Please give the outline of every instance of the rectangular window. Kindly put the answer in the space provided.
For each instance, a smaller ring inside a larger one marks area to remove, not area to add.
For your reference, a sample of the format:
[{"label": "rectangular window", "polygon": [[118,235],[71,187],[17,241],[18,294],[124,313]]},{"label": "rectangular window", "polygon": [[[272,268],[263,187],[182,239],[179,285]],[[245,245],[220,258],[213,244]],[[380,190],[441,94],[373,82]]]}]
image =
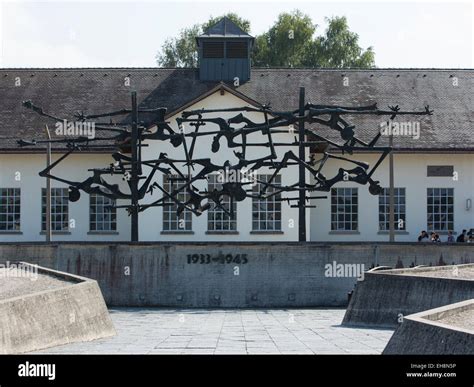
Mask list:
[{"label": "rectangular window", "polygon": [[454,229],[454,188],[427,188],[427,229],[430,231],[444,231],[446,232]]},{"label": "rectangular window", "polygon": [[[394,230],[406,230],[406,193],[405,188],[394,188]],[[379,196],[379,231],[386,231],[390,230],[390,224],[389,220],[390,214],[390,192],[389,188],[384,188],[382,192]]]},{"label": "rectangular window", "polygon": [[20,213],[21,209],[20,188],[0,188],[0,231],[20,231]]},{"label": "rectangular window", "polygon": [[[271,195],[278,191],[278,186],[281,186],[281,175],[276,175],[271,184],[275,185],[277,187],[267,187],[264,195],[270,195],[267,199],[262,199],[252,198],[252,231],[281,231],[281,194]],[[258,195],[265,185],[260,183],[258,183],[253,186],[253,195]],[[264,182],[269,182],[272,175],[258,175],[257,180]]]},{"label": "rectangular window", "polygon": [[98,194],[89,194],[90,208],[90,231],[116,231],[117,227],[117,221],[115,204],[115,200],[109,198]]},{"label": "rectangular window", "polygon": [[453,177],[454,170],[454,166],[451,166],[447,165],[449,166],[427,166],[427,177]]},{"label": "rectangular window", "polygon": [[203,42],[203,58],[224,58],[224,42]]},{"label": "rectangular window", "polygon": [[[221,204],[224,209],[217,207],[213,201],[209,201],[211,206],[207,212],[208,214],[208,231],[236,231],[236,204],[235,200],[232,204],[233,216],[228,216],[231,209],[231,201],[229,196],[221,196]],[[208,191],[211,192],[215,190],[222,190],[222,183],[218,182],[218,174],[212,174],[208,176]]]},{"label": "rectangular window", "polygon": [[[178,216],[177,212],[178,206],[171,198],[166,198],[164,202],[166,204],[163,208],[163,231],[192,231],[192,212],[185,208]],[[163,175],[163,186],[165,191],[170,194],[178,200],[182,202],[187,202],[190,198],[189,193],[183,188],[186,183],[178,174]]]},{"label": "rectangular window", "polygon": [[[51,188],[51,231],[68,231],[69,229],[68,207],[69,203],[68,194],[68,188]],[[42,231],[46,231],[46,190],[44,187],[42,190],[42,223],[41,227]]]},{"label": "rectangular window", "polygon": [[247,42],[227,42],[226,45],[226,57],[229,58],[242,58],[246,59],[248,56],[248,46]]},{"label": "rectangular window", "polygon": [[358,231],[358,188],[331,188],[331,230],[336,231]]}]

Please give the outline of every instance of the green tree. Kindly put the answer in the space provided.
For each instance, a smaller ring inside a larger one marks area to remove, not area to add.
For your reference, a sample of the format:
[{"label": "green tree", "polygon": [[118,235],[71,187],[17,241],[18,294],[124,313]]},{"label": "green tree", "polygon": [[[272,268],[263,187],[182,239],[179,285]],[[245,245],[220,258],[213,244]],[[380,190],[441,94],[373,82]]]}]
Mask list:
[{"label": "green tree", "polygon": [[348,26],[346,17],[334,17],[332,18],[326,18],[329,24],[327,29],[324,35],[316,38],[309,46],[302,61],[304,66],[312,67],[333,68],[371,68],[375,66],[375,55],[371,46],[364,51],[359,45],[359,35],[350,31]]},{"label": "green tree", "polygon": [[296,10],[291,13],[281,13],[274,25],[266,32],[256,38],[255,46],[252,57],[254,66],[263,67],[269,66],[274,67],[297,67],[302,66],[307,51],[312,41],[317,26],[312,22],[311,18],[300,11]]},{"label": "green tree", "polygon": [[235,23],[246,32],[250,32],[250,22],[240,17],[234,13],[228,13],[218,17],[211,17],[206,23],[193,25],[192,27],[181,30],[178,37],[170,38],[167,39],[156,56],[157,64],[161,67],[198,67],[197,59],[198,61],[196,38],[198,36],[225,16]]},{"label": "green tree", "polygon": [[156,58],[157,62],[160,67],[197,67],[198,56],[197,53],[197,46],[195,38],[197,36],[201,33],[201,26],[197,24],[191,27],[181,30],[179,36],[174,38],[168,38],[163,45],[160,52],[157,54]]}]

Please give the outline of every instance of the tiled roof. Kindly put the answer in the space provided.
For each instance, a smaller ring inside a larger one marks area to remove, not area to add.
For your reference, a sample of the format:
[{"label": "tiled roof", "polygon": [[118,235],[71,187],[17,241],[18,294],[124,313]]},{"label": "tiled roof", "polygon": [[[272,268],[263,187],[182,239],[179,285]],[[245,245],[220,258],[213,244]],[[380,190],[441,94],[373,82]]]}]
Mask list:
[{"label": "tiled roof", "polygon": [[[398,105],[404,110],[422,110],[426,104],[435,111],[432,116],[401,117],[397,118],[421,121],[421,138],[399,137],[395,139],[395,148],[407,150],[474,150],[473,124],[474,120],[472,95],[474,70],[446,69],[383,69],[364,70],[272,69],[252,69],[250,80],[236,88],[238,92],[263,104],[270,103],[275,111],[295,110],[298,106],[299,86],[305,86],[307,101],[315,104],[366,105],[377,103],[380,109],[391,105]],[[137,68],[76,68],[72,69],[0,69],[0,151],[21,151],[16,144],[16,140],[43,137],[44,126],[53,122],[22,106],[22,101],[29,100],[49,113],[70,119],[77,110],[89,114],[96,114],[130,107],[130,91],[137,90],[139,105],[145,108],[166,107],[170,113],[216,87],[216,82],[199,82],[197,69]],[[377,131],[382,118],[375,116],[357,116],[350,119],[356,126],[356,134],[364,139],[371,139]],[[334,139],[338,139],[337,134],[320,129]],[[124,78],[129,76],[130,86],[125,85]],[[151,117],[141,117],[146,120]]]}]

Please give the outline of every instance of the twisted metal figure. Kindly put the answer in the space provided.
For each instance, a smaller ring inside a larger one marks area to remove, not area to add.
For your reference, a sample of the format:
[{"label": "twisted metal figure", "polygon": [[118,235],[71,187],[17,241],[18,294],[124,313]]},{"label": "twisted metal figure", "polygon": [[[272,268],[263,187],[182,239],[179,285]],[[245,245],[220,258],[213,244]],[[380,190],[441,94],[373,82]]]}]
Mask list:
[{"label": "twisted metal figure", "polygon": [[[176,204],[178,215],[186,209],[198,216],[213,206],[220,209],[228,216],[233,216],[233,203],[249,198],[264,199],[275,197],[276,201],[297,202],[291,207],[311,207],[305,202],[315,199],[325,198],[325,196],[311,196],[311,192],[329,192],[334,185],[343,181],[350,181],[363,185],[369,184],[369,193],[376,195],[382,191],[379,182],[372,179],[375,171],[390,152],[392,148],[376,145],[382,134],[378,131],[370,142],[364,142],[355,135],[355,127],[342,117],[346,116],[368,115],[389,116],[392,121],[399,115],[431,115],[433,111],[427,106],[421,111],[401,111],[398,106],[389,106],[387,110],[379,110],[376,105],[351,107],[305,104],[303,116],[299,110],[284,112],[273,111],[270,106],[215,109],[185,111],[176,120],[179,130],[175,131],[165,119],[166,108],[140,109],[136,103],[136,94],[132,93],[132,108],[102,114],[86,115],[82,112],[75,115],[75,122],[82,123],[88,120],[108,118],[109,122],[95,122],[95,130],[107,135],[91,138],[80,136],[46,140],[18,141],[19,146],[24,147],[47,143],[65,144],[67,151],[59,159],[40,172],[40,176],[50,178],[69,185],[69,201],[77,201],[80,197],[80,191],[102,195],[109,198],[130,200],[130,204],[114,206],[127,209],[138,223],[138,213],[152,207],[167,206]],[[107,167],[90,169],[93,175],[81,182],[53,175],[52,170],[76,151],[94,148],[109,148],[114,162]],[[194,184],[201,180],[207,180],[210,175],[225,170],[238,174],[244,172],[255,175],[263,166],[272,171],[270,179],[223,181],[220,189],[200,191]],[[237,160],[234,165],[227,161],[222,165],[213,164],[210,158],[194,158],[198,138],[212,138],[211,153],[218,153],[223,141],[233,152]],[[278,160],[277,147],[308,147],[322,144],[329,145],[341,152],[343,156],[324,151],[318,160],[303,160],[290,149]],[[171,158],[163,152],[155,159],[143,160],[142,148],[155,141],[165,142],[183,150],[184,158]],[[315,179],[313,184],[298,180],[289,185],[276,184],[275,179],[279,172],[291,166],[303,168]],[[292,133],[294,126],[304,123],[313,124],[312,128],[304,128],[304,136],[287,142],[275,142],[274,135],[282,133]],[[371,168],[367,163],[350,159],[344,156],[361,150],[368,150],[380,153],[380,157]],[[329,159],[344,161],[354,165],[352,169],[339,168],[337,174],[329,178],[322,172]],[[170,193],[155,178],[157,171],[167,175],[174,173],[179,186]],[[327,127],[340,134],[341,142],[332,141],[319,134],[314,124]],[[105,175],[122,175],[129,188],[129,192],[124,192],[118,185],[106,182]],[[39,114],[57,122],[66,121],[46,112],[27,100],[23,105]],[[147,195],[153,195],[155,190],[161,191],[162,197],[145,205],[139,202]],[[247,150],[250,146],[262,149],[262,157],[247,159]],[[138,114],[155,114],[156,118],[146,124],[138,121]],[[263,117],[263,122],[253,122],[244,113],[260,113]],[[249,136],[259,133],[266,142],[250,142]],[[112,117],[132,116],[131,122],[124,120],[118,123],[112,122]],[[225,119],[214,115],[234,112],[235,116]],[[189,124],[194,129],[185,133],[183,123]],[[212,126],[212,130],[201,131],[202,126]],[[146,177],[143,172],[145,166],[151,170]],[[258,193],[251,185],[259,182]],[[230,206],[223,205],[224,199],[230,199]],[[124,148],[131,150],[131,156],[125,155]],[[297,196],[281,196],[297,192]],[[188,200],[180,200],[184,193]],[[309,136],[316,140],[308,141]]]}]

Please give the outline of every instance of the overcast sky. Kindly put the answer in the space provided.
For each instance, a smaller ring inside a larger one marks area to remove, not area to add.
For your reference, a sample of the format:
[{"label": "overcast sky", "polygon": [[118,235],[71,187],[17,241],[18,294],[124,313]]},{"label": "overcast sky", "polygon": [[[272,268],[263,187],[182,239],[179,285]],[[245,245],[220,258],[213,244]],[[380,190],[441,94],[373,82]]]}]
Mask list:
[{"label": "overcast sky", "polygon": [[71,1],[25,2],[0,0],[0,67],[156,67],[155,55],[166,38],[177,35],[182,28],[204,22],[211,16],[216,16],[232,11],[251,21],[251,34],[256,35],[266,31],[275,21],[279,13],[299,9],[309,15],[318,26],[316,34],[321,34],[326,28],[325,17],[346,15],[351,30],[359,34],[361,47],[373,46],[377,67],[473,68],[473,11],[472,2],[357,2],[276,1],[268,2],[240,1],[207,1],[177,2],[155,1],[140,2],[114,1],[93,2],[87,1]]}]

